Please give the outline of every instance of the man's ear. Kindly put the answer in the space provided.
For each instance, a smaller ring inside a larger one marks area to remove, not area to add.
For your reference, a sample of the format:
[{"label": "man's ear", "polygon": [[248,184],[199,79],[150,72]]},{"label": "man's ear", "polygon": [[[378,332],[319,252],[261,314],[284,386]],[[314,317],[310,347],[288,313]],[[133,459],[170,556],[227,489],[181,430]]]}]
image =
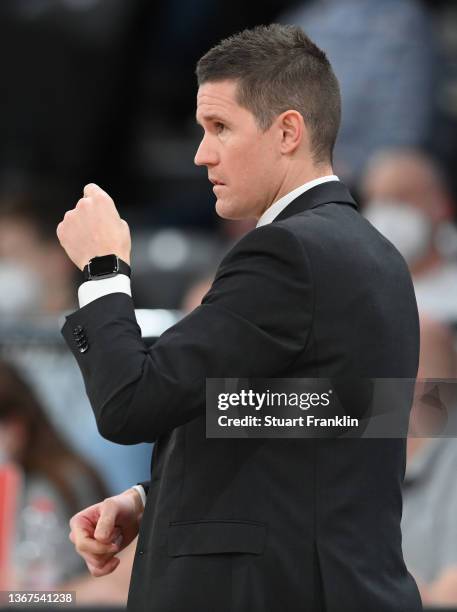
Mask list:
[{"label": "man's ear", "polygon": [[286,154],[293,153],[302,143],[304,139],[308,140],[308,132],[304,123],[303,116],[298,111],[292,110],[287,110],[277,117],[277,122],[280,133],[281,143],[280,141],[281,153]]}]

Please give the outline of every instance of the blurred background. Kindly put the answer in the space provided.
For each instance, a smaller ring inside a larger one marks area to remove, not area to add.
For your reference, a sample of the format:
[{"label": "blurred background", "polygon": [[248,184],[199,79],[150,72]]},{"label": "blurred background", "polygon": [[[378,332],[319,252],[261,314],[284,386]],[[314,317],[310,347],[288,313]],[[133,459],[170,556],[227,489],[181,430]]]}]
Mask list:
[{"label": "blurred background", "polygon": [[[66,314],[76,308],[79,276],[56,241],[55,228],[67,209],[74,207],[86,183],[94,181],[110,192],[133,235],[133,294],[145,334],[151,340],[199,302],[224,252],[254,224],[218,219],[206,171],[192,164],[200,133],[195,123],[195,62],[217,41],[246,27],[275,21],[300,25],[327,53],[342,87],[343,121],[335,153],[335,173],[350,186],[367,218],[398,247],[410,266],[421,316],[421,377],[455,378],[457,319],[457,3],[453,0],[265,0],[261,2],[233,0],[171,0],[161,3],[137,0],[2,0],[0,7],[0,281],[0,474],[0,588],[73,588],[81,604],[125,605],[133,551],[126,550],[121,564],[111,578],[91,579],[68,541],[68,520],[76,511],[149,477],[150,445],[120,447],[99,437],[77,366],[58,332]],[[405,558],[427,605],[457,605],[457,444],[455,439],[412,438],[409,442],[403,526]]]}]

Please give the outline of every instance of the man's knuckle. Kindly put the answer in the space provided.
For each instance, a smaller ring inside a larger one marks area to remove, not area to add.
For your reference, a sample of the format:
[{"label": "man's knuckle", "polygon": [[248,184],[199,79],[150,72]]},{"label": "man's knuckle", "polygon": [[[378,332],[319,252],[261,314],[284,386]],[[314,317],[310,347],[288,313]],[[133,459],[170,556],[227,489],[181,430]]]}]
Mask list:
[{"label": "man's knuckle", "polygon": [[77,553],[81,555],[83,555],[86,551],[84,544],[83,544],[78,540],[76,540],[75,543],[75,548]]},{"label": "man's knuckle", "polygon": [[113,498],[105,498],[102,503],[103,509],[106,510],[111,510],[115,508],[116,506],[116,504]]},{"label": "man's knuckle", "polygon": [[79,536],[76,536],[75,541],[75,547],[78,551],[79,552],[83,554],[89,552],[90,550],[90,540],[84,537]]},{"label": "man's knuckle", "polygon": [[95,540],[91,540],[89,545],[88,543],[87,551],[89,554],[96,555],[100,554],[101,550],[99,544],[100,543]]}]

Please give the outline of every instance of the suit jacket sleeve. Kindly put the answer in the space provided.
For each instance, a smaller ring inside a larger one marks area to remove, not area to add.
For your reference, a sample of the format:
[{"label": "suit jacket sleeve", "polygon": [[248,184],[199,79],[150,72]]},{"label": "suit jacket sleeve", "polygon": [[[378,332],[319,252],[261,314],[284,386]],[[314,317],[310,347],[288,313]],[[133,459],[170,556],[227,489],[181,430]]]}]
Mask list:
[{"label": "suit jacket sleeve", "polygon": [[[114,442],[129,444],[153,441],[170,430],[204,414],[205,400],[205,377],[280,377],[305,347],[310,333],[313,305],[311,274],[302,246],[290,232],[276,223],[256,229],[243,238],[222,261],[212,286],[199,307],[163,334],[151,349],[145,346],[135,318],[133,300],[125,294],[117,293],[99,298],[69,316],[61,331],[78,362],[101,435]],[[78,325],[83,326],[89,347],[85,353],[80,353],[71,332]]]}]

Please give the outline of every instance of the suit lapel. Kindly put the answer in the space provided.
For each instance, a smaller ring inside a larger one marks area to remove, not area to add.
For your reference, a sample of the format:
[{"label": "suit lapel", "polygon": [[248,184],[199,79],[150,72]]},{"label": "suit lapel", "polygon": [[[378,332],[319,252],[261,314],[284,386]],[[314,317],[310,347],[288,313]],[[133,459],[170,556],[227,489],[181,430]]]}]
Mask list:
[{"label": "suit lapel", "polygon": [[282,220],[291,216],[327,203],[338,203],[350,205],[357,209],[357,205],[346,186],[339,181],[331,181],[316,186],[306,191],[295,199],[280,212],[273,222]]}]

